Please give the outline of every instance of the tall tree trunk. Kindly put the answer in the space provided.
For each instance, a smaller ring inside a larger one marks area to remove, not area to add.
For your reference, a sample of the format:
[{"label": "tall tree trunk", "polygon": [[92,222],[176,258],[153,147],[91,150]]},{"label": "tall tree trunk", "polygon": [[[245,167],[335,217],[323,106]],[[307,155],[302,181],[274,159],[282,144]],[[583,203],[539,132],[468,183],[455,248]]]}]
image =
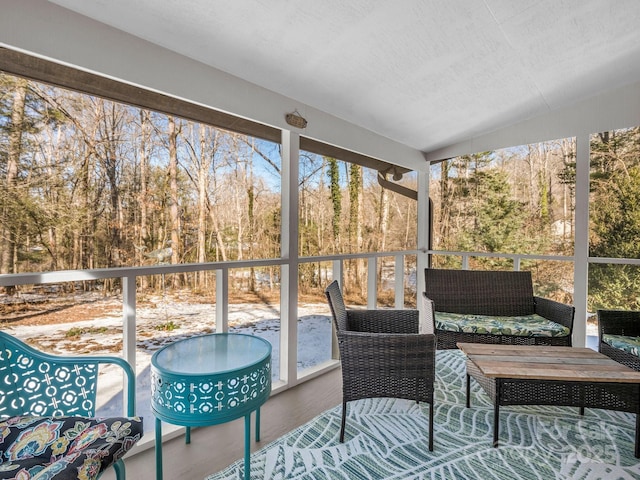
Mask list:
[{"label": "tall tree trunk", "polygon": [[[149,195],[148,188],[148,167],[149,161],[147,152],[150,142],[151,133],[150,114],[148,110],[140,110],[140,126],[141,132],[139,148],[139,168],[140,176],[139,195],[140,223],[139,234],[137,240],[138,245],[141,247],[147,246],[147,242],[149,237],[148,224]],[[139,265],[143,263],[144,259],[142,250],[137,249],[136,254],[135,263]],[[145,289],[149,287],[149,279],[147,275],[140,278],[142,288]]]},{"label": "tall tree trunk", "polygon": [[[350,210],[349,211],[349,236],[351,252],[361,252],[362,240],[361,213],[363,208],[361,191],[362,189],[362,167],[356,164],[351,164],[350,168],[349,183]],[[354,278],[356,287],[360,289],[361,295],[363,295],[365,282],[363,282],[364,269],[359,258],[355,262]]]},{"label": "tall tree trunk", "polygon": [[[16,273],[12,253],[14,249],[15,237],[15,232],[12,227],[16,223],[11,220],[14,214],[17,193],[16,189],[20,156],[22,151],[22,137],[27,91],[27,81],[23,79],[16,79],[11,115],[11,124],[9,130],[9,142],[7,156],[7,166],[5,182],[5,198],[3,204],[3,209],[1,213],[0,240],[0,274]],[[7,292],[11,293],[15,289],[7,287]]]},{"label": "tall tree trunk", "polygon": [[[65,215],[68,206],[64,204],[66,197],[57,181],[43,189],[44,198],[55,219],[49,229],[49,248],[52,253],[52,270],[75,269],[78,265],[73,261],[75,256],[73,250],[70,252],[64,241],[67,236],[73,237],[77,236],[78,232],[70,215]],[[61,129],[57,128],[55,133],[49,129],[47,135],[51,138],[55,138],[55,141],[43,148],[43,166],[48,178],[60,178],[58,167],[61,162],[61,152],[58,147],[61,143]],[[65,216],[69,220],[62,220]]]},{"label": "tall tree trunk", "polygon": [[440,162],[440,200],[439,225],[437,232],[431,232],[432,238],[434,233],[437,233],[442,242],[439,246],[439,248],[449,249],[449,243],[447,240],[451,231],[452,216],[451,205],[451,194],[449,174],[451,162],[448,160]]},{"label": "tall tree trunk", "polygon": [[[575,176],[569,173],[565,173],[562,183],[563,187],[562,205],[563,211],[563,238],[572,238],[573,235],[575,219],[573,213],[574,209],[575,189]],[[561,148],[563,159],[564,172],[570,172],[575,164],[575,146],[572,139],[563,139],[561,143]],[[569,231],[566,230],[567,220],[569,223]]]},{"label": "tall tree trunk", "polygon": [[[208,128],[200,124],[199,131],[199,154],[197,184],[198,192],[197,207],[198,211],[197,230],[197,260],[200,264],[206,262],[206,258],[207,246],[206,242],[207,234],[207,228],[208,186],[208,179],[209,171],[215,151],[215,144],[218,133],[216,130],[212,132],[214,137],[214,146],[211,150],[207,149],[207,134]],[[200,289],[206,288],[206,272],[200,271],[198,274],[198,285]]]},{"label": "tall tree trunk", "polygon": [[[248,232],[247,239],[249,246],[249,252],[250,258],[254,258],[254,222],[255,208],[254,204],[255,198],[255,193],[252,181],[252,174],[249,179],[249,183],[247,187],[248,207]],[[255,276],[255,271],[254,267],[250,267],[249,287],[249,291],[254,292],[256,291]]]},{"label": "tall tree trunk", "polygon": [[[359,180],[358,185],[357,209],[356,216],[358,220],[356,226],[356,238],[357,252],[362,252],[364,249],[363,226],[364,220],[364,196],[363,173],[363,167],[358,164],[357,168]],[[359,281],[363,298],[366,298],[366,282],[365,277],[366,267],[366,263],[364,259],[361,258],[356,261],[360,266],[359,270],[360,274],[360,279]]]},{"label": "tall tree trunk", "polygon": [[384,252],[386,249],[386,243],[388,231],[389,215],[390,208],[389,203],[389,195],[387,189],[381,187],[380,198],[379,200],[380,204],[378,221],[379,225],[379,236],[377,248],[379,252],[380,251]]},{"label": "tall tree trunk", "polygon": [[[236,211],[238,212],[237,219],[236,237],[237,249],[237,260],[244,260],[243,250],[244,232],[244,227],[242,219],[242,210],[243,212],[241,197],[240,193],[240,189],[236,186],[234,193],[236,205]],[[243,177],[241,180],[239,178],[237,183],[242,185],[246,185],[246,173],[243,169],[242,173]],[[240,174],[236,170],[236,175]]]},{"label": "tall tree trunk", "polygon": [[[178,133],[174,116],[168,116],[169,171],[170,209],[170,231],[172,251],[171,262],[174,264],[179,263],[179,251],[180,249],[179,236],[180,227],[179,222],[179,208],[178,185],[177,179],[178,173],[177,146],[177,139]],[[174,275],[173,280],[173,284],[174,288],[179,286],[180,281],[178,275]]]},{"label": "tall tree trunk", "polygon": [[220,223],[217,215],[213,208],[210,208],[210,212],[209,216],[213,226],[215,234],[216,252],[216,261],[227,261],[228,256],[227,255],[223,237],[222,236]]},{"label": "tall tree trunk", "polygon": [[120,185],[118,175],[118,161],[116,148],[117,136],[118,137],[115,105],[111,103],[111,111],[107,115],[106,102],[103,100],[98,100],[98,108],[97,117],[103,125],[102,139],[103,144],[102,157],[109,186],[110,211],[109,234],[109,260],[108,265],[111,267],[117,267],[121,266],[121,229],[120,206]]},{"label": "tall tree trunk", "polygon": [[339,170],[337,160],[334,158],[328,157],[330,184],[330,192],[332,207],[332,231],[333,253],[343,252],[340,243],[340,235],[341,227],[340,223],[342,203],[342,193],[339,180]]},{"label": "tall tree trunk", "polygon": [[[388,231],[389,213],[389,195],[387,189],[381,188],[380,194],[378,223],[379,227],[377,251],[382,252],[386,251],[386,243]],[[378,267],[378,279],[382,280],[382,262],[379,262]]]}]

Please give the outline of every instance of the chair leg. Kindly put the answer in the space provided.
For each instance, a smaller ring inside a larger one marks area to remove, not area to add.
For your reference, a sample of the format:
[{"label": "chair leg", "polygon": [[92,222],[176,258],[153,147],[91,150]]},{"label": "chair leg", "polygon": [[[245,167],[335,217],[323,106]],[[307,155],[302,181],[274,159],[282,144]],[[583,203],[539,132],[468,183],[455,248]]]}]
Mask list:
[{"label": "chair leg", "polygon": [[346,402],[343,401],[342,412],[341,426],[340,433],[340,443],[344,442],[345,427],[346,421]]},{"label": "chair leg", "polygon": [[466,377],[466,407],[469,408],[470,408],[470,376],[467,372]]},{"label": "chair leg", "polygon": [[123,461],[124,460],[120,459],[114,463],[113,466],[117,480],[125,480],[126,478],[125,466]]},{"label": "chair leg", "polygon": [[432,398],[429,407],[429,451],[433,451],[433,435],[434,425],[434,413],[433,400]]}]

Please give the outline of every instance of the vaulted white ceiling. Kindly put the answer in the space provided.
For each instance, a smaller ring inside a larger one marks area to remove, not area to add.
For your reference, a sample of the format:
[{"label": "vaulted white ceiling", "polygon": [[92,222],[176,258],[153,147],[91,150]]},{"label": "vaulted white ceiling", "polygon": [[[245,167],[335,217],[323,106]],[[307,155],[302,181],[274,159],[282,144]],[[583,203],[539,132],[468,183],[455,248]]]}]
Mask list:
[{"label": "vaulted white ceiling", "polygon": [[640,0],[203,0],[51,0],[57,4],[271,90],[422,151],[429,151],[557,109],[607,90],[640,81]]}]

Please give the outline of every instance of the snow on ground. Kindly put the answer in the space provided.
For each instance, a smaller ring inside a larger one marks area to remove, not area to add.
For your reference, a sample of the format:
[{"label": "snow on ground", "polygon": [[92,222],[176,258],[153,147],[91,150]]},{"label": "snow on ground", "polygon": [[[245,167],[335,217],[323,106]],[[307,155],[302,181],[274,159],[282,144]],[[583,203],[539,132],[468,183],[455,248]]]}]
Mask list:
[{"label": "snow on ground", "polygon": [[[136,308],[136,332],[137,338],[136,361],[136,384],[137,414],[146,418],[145,431],[153,430],[153,416],[150,410],[150,364],[152,355],[161,347],[175,341],[197,335],[215,332],[215,303],[195,303],[192,297],[188,302],[171,300],[160,297],[146,302]],[[122,336],[122,302],[116,298],[102,298],[94,302],[100,302],[103,313],[95,318],[62,322],[41,321],[6,323],[2,326],[3,330],[41,349],[57,354],[121,354]],[[326,303],[318,304],[302,304],[298,306],[298,369],[302,370],[331,359],[331,324],[329,307]],[[274,382],[279,379],[279,347],[280,315],[278,306],[261,303],[229,304],[229,332],[252,334],[265,339],[272,344],[272,369]],[[121,400],[122,378],[119,368],[108,366],[101,369],[98,415],[118,415],[122,413]],[[63,309],[55,315],[61,319],[65,319],[65,313]]]},{"label": "snow on ground", "polygon": [[[121,355],[122,335],[122,299],[91,294],[80,294],[67,301],[75,306],[62,308],[44,315],[32,315],[30,320],[3,323],[3,330],[41,349],[57,354],[110,354]],[[140,301],[136,309],[136,335],[137,413],[146,418],[145,431],[153,430],[153,416],[150,410],[150,363],[153,353],[166,344],[196,335],[215,332],[216,305],[211,303],[200,303],[191,296],[187,298],[161,296]],[[325,303],[307,303],[298,305],[298,371],[323,363],[331,358],[331,326],[329,306]],[[269,341],[272,346],[272,369],[274,382],[279,379],[279,346],[280,318],[279,305],[258,302],[229,304],[229,331],[256,335]],[[100,373],[99,415],[118,415],[122,413],[121,400],[122,379],[117,367],[107,367]],[[20,300],[36,307],[43,297],[21,295]],[[587,322],[587,335],[598,335],[594,317]],[[0,303],[6,306],[11,300],[5,296],[0,296]]]}]

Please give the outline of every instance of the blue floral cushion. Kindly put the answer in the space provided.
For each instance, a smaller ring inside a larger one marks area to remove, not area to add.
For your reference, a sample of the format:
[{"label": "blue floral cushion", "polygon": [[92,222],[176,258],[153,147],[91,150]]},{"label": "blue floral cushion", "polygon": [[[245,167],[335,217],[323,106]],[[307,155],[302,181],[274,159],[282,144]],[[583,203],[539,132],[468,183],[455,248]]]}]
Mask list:
[{"label": "blue floral cushion", "polygon": [[546,319],[539,315],[535,314],[519,316],[496,316],[452,313],[446,312],[435,312],[435,319],[436,329],[455,332],[534,337],[561,337],[571,334],[568,328],[562,325]]},{"label": "blue floral cushion", "polygon": [[640,357],[640,337],[635,337],[619,335],[614,335],[604,334],[602,339],[604,343],[609,345],[614,348],[616,348],[636,356]]},{"label": "blue floral cushion", "polygon": [[123,456],[143,435],[142,419],[137,417],[97,418],[75,417],[50,417],[19,416],[0,421],[0,479],[31,480],[96,480],[99,474]]}]

